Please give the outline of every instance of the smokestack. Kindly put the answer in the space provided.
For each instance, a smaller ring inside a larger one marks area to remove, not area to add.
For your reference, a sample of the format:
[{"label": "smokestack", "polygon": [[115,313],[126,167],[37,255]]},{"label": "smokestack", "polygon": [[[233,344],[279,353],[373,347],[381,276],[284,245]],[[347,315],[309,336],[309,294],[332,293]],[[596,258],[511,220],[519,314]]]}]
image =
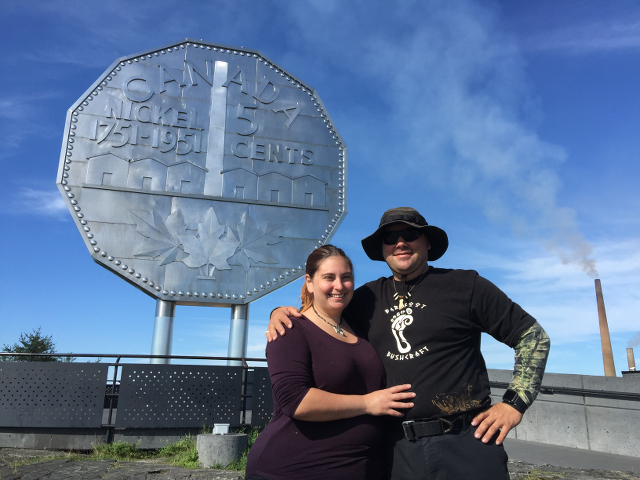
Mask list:
[{"label": "smokestack", "polygon": [[605,376],[615,377],[616,375],[608,326],[600,279],[595,279],[595,286],[600,330]]},{"label": "smokestack", "polygon": [[634,355],[633,348],[627,348],[627,357],[628,361],[629,371],[635,372],[636,370]]}]

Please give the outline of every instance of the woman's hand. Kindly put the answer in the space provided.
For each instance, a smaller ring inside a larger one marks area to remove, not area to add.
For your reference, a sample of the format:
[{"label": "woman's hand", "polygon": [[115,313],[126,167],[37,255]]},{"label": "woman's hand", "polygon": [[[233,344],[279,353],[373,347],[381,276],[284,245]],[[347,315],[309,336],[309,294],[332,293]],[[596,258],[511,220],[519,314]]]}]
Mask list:
[{"label": "woman's hand", "polygon": [[364,396],[365,406],[365,413],[376,416],[387,415],[398,417],[405,415],[395,409],[405,409],[414,407],[414,402],[408,402],[402,401],[415,398],[416,393],[406,391],[412,387],[408,384],[404,384],[391,387],[386,389],[373,392]]},{"label": "woman's hand", "polygon": [[296,308],[287,306],[288,307],[279,307],[271,312],[270,321],[266,334],[268,342],[275,341],[278,337],[278,333],[284,337],[286,331],[285,326],[290,329],[294,326],[289,318],[290,316],[301,317],[302,315]]},{"label": "woman's hand", "polygon": [[402,402],[405,400],[414,398],[417,394],[407,391],[412,385],[404,384],[362,395],[347,395],[335,394],[314,388],[310,388],[296,410],[292,418],[308,421],[329,421],[355,417],[366,414],[374,416],[389,415],[399,417],[404,415],[395,409],[406,409],[414,406],[413,402]]}]

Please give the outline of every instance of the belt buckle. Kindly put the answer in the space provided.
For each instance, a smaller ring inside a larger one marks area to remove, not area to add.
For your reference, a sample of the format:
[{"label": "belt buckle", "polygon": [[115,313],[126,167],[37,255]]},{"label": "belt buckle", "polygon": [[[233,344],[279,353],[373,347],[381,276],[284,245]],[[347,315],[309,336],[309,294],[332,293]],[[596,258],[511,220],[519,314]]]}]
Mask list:
[{"label": "belt buckle", "polygon": [[447,434],[451,432],[453,428],[453,422],[451,422],[442,418],[439,418],[442,430],[442,434]]},{"label": "belt buckle", "polygon": [[408,440],[412,441],[416,439],[416,437],[415,433],[413,429],[413,424],[416,422],[412,420],[408,420],[410,421],[403,421],[402,424],[403,429],[405,434],[405,436]]}]

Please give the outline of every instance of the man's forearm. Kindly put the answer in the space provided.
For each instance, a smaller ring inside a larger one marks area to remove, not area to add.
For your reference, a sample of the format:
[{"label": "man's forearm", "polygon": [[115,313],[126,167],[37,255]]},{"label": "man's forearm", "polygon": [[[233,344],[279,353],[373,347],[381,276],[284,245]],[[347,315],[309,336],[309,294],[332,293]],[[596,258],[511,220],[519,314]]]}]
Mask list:
[{"label": "man's forearm", "polygon": [[537,322],[522,334],[515,348],[515,363],[513,376],[508,389],[515,391],[521,399],[525,402],[529,407],[538,395],[545,369],[550,347],[550,341],[549,337],[541,326]]}]

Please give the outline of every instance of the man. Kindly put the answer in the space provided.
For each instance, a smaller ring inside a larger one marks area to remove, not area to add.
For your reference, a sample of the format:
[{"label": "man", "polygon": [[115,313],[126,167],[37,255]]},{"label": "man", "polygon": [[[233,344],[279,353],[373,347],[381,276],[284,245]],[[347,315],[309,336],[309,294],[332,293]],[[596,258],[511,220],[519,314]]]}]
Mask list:
[{"label": "man", "polygon": [[[550,342],[542,327],[534,319],[496,287],[474,271],[433,268],[427,262],[439,259],[448,248],[448,237],[442,229],[430,225],[414,208],[402,207],[385,211],[377,230],[361,242],[370,259],[387,263],[393,275],[366,284],[356,290],[352,301],[343,314],[348,323],[360,328],[383,360],[387,376],[387,386],[409,383],[416,394],[415,404],[402,419],[389,419],[388,438],[393,450],[391,479],[508,479],[507,458],[502,443],[510,430],[520,423],[523,414],[537,395],[545,368]],[[502,402],[491,406],[489,381],[485,363],[480,351],[480,332],[485,332],[516,350],[516,361],[512,380]],[[282,307],[274,311],[267,335],[269,341],[277,340],[276,330],[285,335],[283,324],[292,327],[287,315],[300,315],[293,307]]]}]

